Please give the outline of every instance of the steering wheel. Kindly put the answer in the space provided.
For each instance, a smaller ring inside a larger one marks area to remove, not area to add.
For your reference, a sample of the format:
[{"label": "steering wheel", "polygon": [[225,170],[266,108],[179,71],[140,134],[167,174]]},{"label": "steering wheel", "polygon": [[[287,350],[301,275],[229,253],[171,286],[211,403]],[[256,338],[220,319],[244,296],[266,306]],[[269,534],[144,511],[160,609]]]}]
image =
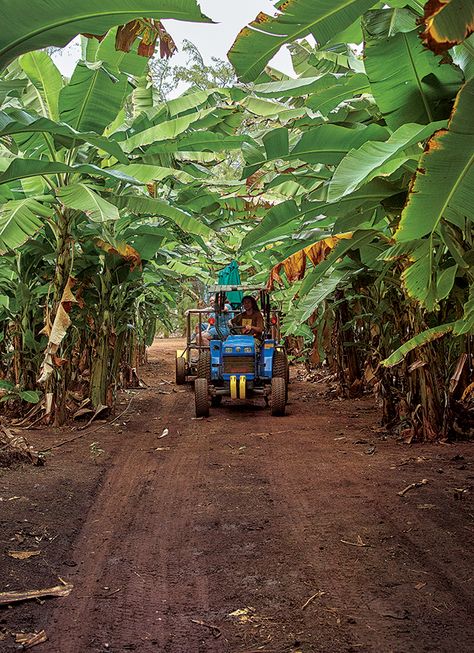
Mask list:
[{"label": "steering wheel", "polygon": [[245,327],[241,325],[231,325],[230,328],[230,333],[233,335],[238,335],[243,332],[243,331]]}]

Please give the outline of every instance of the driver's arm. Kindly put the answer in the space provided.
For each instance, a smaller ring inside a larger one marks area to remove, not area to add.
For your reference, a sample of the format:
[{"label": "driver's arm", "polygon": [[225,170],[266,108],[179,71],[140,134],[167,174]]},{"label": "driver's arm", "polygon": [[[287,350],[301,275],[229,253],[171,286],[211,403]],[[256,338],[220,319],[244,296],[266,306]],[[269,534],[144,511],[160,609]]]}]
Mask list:
[{"label": "driver's arm", "polygon": [[261,336],[264,330],[264,325],[263,318],[261,314],[258,314],[254,325],[250,328],[250,332],[253,336],[257,336],[257,337]]}]

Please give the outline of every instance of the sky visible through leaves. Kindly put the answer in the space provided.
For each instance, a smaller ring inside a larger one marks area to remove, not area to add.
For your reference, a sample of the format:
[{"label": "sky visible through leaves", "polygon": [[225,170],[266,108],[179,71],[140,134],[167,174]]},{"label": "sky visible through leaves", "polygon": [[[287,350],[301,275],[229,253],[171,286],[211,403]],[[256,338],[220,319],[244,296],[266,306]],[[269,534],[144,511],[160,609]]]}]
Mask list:
[{"label": "sky visible through leaves", "polygon": [[[200,0],[201,10],[218,24],[195,24],[171,20],[165,21],[166,26],[172,35],[180,51],[172,59],[173,65],[186,65],[186,55],[181,52],[182,39],[187,39],[195,44],[201,53],[206,63],[211,63],[211,57],[227,60],[227,53],[239,31],[257,15],[259,11],[265,11],[271,15],[275,14],[274,3],[269,0],[240,0],[236,2],[230,2],[226,0]],[[70,76],[80,55],[78,38],[66,48],[54,55],[54,60],[64,75]],[[280,52],[272,61],[272,65],[288,74],[293,75],[289,52],[285,47]]]}]

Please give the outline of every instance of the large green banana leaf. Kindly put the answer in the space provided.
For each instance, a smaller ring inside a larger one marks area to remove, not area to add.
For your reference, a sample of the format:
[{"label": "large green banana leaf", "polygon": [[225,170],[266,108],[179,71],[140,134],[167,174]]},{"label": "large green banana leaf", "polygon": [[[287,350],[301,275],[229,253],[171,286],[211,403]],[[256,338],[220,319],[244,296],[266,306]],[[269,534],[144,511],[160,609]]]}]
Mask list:
[{"label": "large green banana leaf", "polygon": [[252,142],[251,138],[247,136],[225,136],[202,130],[200,130],[188,135],[180,136],[176,139],[172,139],[164,141],[152,142],[152,145],[147,150],[147,154],[142,157],[142,161],[148,163],[154,163],[155,155],[159,155],[162,153],[177,153],[222,152],[241,149],[244,143]]},{"label": "large green banana leaf", "polygon": [[435,231],[443,219],[462,226],[466,217],[473,219],[474,193],[474,77],[464,85],[457,98],[450,121],[448,130],[440,130],[429,141],[421,158],[418,171],[413,185],[396,234],[396,239],[400,242],[405,242],[422,237]]},{"label": "large green banana leaf", "polygon": [[409,149],[428,138],[437,130],[446,126],[446,120],[427,125],[405,124],[393,133],[386,142],[366,142],[357,149],[351,150],[339,164],[330,182],[328,194],[328,201],[333,202],[353,192],[378,175],[387,176],[411,158],[418,159],[423,150],[413,152]]},{"label": "large green banana leaf", "polygon": [[362,94],[371,92],[369,80],[365,74],[359,73],[358,74],[338,75],[329,74],[319,79],[313,90],[313,94],[306,100],[306,105],[315,111],[320,111],[325,117],[342,102]]},{"label": "large green banana leaf", "polygon": [[0,254],[3,255],[6,251],[16,249],[25,243],[28,239],[36,234],[40,230],[44,223],[44,219],[52,216],[53,209],[42,204],[31,198],[10,201],[0,206]]},{"label": "large green banana leaf", "polygon": [[79,33],[85,33],[102,35],[114,26],[126,23],[140,17],[160,19],[168,18],[196,22],[211,22],[201,13],[197,0],[81,0],[77,2],[66,0],[13,0],[0,3],[0,23],[2,27],[0,35],[0,68],[4,67],[17,56],[30,51],[44,48],[48,46],[64,46]]},{"label": "large green banana leaf", "polygon": [[81,183],[64,186],[58,190],[57,196],[62,204],[66,207],[84,212],[92,222],[105,222],[114,220],[118,220],[120,216],[117,207],[112,204],[102,197],[86,184]]},{"label": "large green banana leaf", "polygon": [[180,227],[184,232],[208,238],[216,234],[210,227],[187,213],[173,206],[162,200],[146,197],[141,197],[128,195],[126,196],[118,196],[110,200],[120,209],[127,209],[132,213],[136,213],[140,218],[148,216],[157,218],[164,218],[170,220]]},{"label": "large green banana leaf", "polygon": [[325,277],[324,277],[315,285],[311,289],[299,302],[293,316],[293,324],[301,324],[307,320],[315,311],[323,301],[333,294],[339,284],[346,280],[350,275],[350,271],[339,269],[330,269]]},{"label": "large green banana leaf", "polygon": [[86,63],[80,62],[75,69],[68,85],[61,90],[59,98],[59,108],[61,121],[65,122],[78,131],[92,131],[102,134],[106,126],[114,120],[122,107],[126,95],[132,90],[125,75],[120,73],[115,77],[108,73],[100,63],[87,65]]},{"label": "large green banana leaf", "polygon": [[92,164],[88,164],[68,165],[61,162],[41,160],[16,158],[12,162],[0,176],[0,185],[9,183],[31,177],[42,176],[67,173],[76,174],[80,173],[95,176],[109,178],[125,183],[135,185],[140,185],[139,181],[117,170],[109,169],[104,169]]},{"label": "large green banana leaf", "polygon": [[110,154],[123,164],[126,164],[128,160],[117,142],[111,140],[100,136],[92,132],[85,133],[77,131],[68,125],[52,121],[47,118],[39,118],[19,109],[11,109],[4,112],[0,111],[0,136],[37,133],[49,134],[55,137],[63,144],[67,146],[77,145],[79,143],[89,143]]},{"label": "large green banana leaf", "polygon": [[[266,135],[266,151],[248,142],[243,147],[243,154],[247,164],[242,176],[245,178],[253,174],[269,161],[281,158],[289,161],[298,160],[314,164],[325,163],[323,164],[337,165],[349,150],[361,146],[365,141],[376,140],[385,141],[389,135],[388,129],[374,123],[367,126],[360,125],[354,129],[338,125],[328,124],[323,124],[305,131],[294,146],[290,146],[289,138],[284,140],[288,145],[287,152],[282,145],[282,135],[284,130],[280,127]],[[266,153],[271,149],[279,153],[275,157],[267,158]],[[278,148],[273,146],[273,139],[279,142]]]},{"label": "large green banana leaf", "polygon": [[135,149],[149,145],[157,141],[162,141],[176,138],[187,130],[190,126],[200,122],[200,121],[216,111],[215,107],[209,108],[194,112],[188,115],[177,118],[164,122],[144,130],[123,141],[122,146],[126,152],[131,152]]},{"label": "large green banana leaf", "polygon": [[453,331],[454,323],[448,323],[428,329],[415,336],[406,342],[401,346],[386,359],[381,362],[384,367],[392,367],[403,361],[407,354],[417,348],[442,337],[446,334]]},{"label": "large green banana leaf", "polygon": [[441,59],[424,47],[416,31],[397,33],[389,37],[373,32],[373,22],[382,14],[390,15],[393,10],[385,9],[377,12],[369,12],[364,25],[366,43],[365,48],[365,69],[371,85],[373,95],[389,127],[394,130],[408,122],[426,124],[446,117],[446,102],[454,98],[462,82],[462,72],[447,63],[441,63]]},{"label": "large green banana leaf", "polygon": [[172,118],[176,117],[183,113],[186,113],[193,109],[201,108],[208,102],[209,98],[216,97],[214,98],[227,97],[231,94],[227,89],[211,88],[212,89],[200,90],[193,92],[188,92],[176,98],[166,101],[166,108],[169,115]]},{"label": "large green banana leaf", "polygon": [[[256,84],[252,90],[255,95],[264,98],[278,98],[282,99],[319,93],[325,88],[323,80],[330,77],[334,80],[333,76],[326,75],[322,76],[306,77],[262,84]],[[366,77],[366,88],[370,87]]]},{"label": "large green banana leaf", "polygon": [[299,159],[308,163],[322,163],[334,165],[338,164],[349,150],[361,146],[365,141],[375,140],[383,141],[389,136],[388,131],[382,126],[375,124],[367,126],[361,126],[356,129],[330,124],[324,124],[305,132],[290,153],[290,159]]},{"label": "large green banana leaf", "polygon": [[114,166],[113,170],[119,170],[125,174],[130,175],[139,181],[145,184],[152,182],[161,181],[168,178],[175,179],[184,183],[191,183],[196,182],[196,179],[191,175],[182,170],[156,165],[133,163],[131,164]]},{"label": "large green banana leaf", "polygon": [[239,33],[228,55],[240,79],[245,82],[254,81],[264,69],[267,64],[283,45],[312,34],[318,43],[323,45],[337,33],[349,26],[362,14],[376,3],[372,0],[303,0],[281,0],[275,5],[278,12],[274,18],[261,12],[253,22]]},{"label": "large green banana leaf", "polygon": [[47,53],[42,51],[28,53],[20,57],[19,64],[35,88],[41,103],[44,108],[42,112],[44,116],[55,120],[59,120],[59,95],[60,91],[63,86],[63,80],[61,74]]}]

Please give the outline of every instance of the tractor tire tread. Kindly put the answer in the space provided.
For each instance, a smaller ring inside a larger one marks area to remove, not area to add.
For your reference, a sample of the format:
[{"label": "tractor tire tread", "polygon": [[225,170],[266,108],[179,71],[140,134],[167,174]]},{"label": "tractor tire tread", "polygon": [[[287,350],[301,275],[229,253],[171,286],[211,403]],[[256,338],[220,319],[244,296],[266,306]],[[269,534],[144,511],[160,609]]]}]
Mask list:
[{"label": "tractor tire tread", "polygon": [[280,350],[275,350],[273,358],[273,365],[272,378],[279,377],[286,379],[288,372],[288,364],[286,354]]},{"label": "tractor tire tread", "polygon": [[272,379],[271,390],[271,412],[272,416],[282,416],[285,414],[286,398],[286,381],[284,377],[275,377]]},{"label": "tractor tire tread", "polygon": [[194,388],[195,396],[195,411],[196,417],[209,417],[209,395],[208,384],[207,379],[203,378],[199,378],[195,380]]},{"label": "tractor tire tread", "polygon": [[176,385],[181,385],[185,384],[186,380],[186,360],[181,356],[176,357]]},{"label": "tractor tire tread", "polygon": [[211,378],[211,356],[209,350],[201,350],[199,358],[197,364],[197,378],[203,378],[210,382]]}]

